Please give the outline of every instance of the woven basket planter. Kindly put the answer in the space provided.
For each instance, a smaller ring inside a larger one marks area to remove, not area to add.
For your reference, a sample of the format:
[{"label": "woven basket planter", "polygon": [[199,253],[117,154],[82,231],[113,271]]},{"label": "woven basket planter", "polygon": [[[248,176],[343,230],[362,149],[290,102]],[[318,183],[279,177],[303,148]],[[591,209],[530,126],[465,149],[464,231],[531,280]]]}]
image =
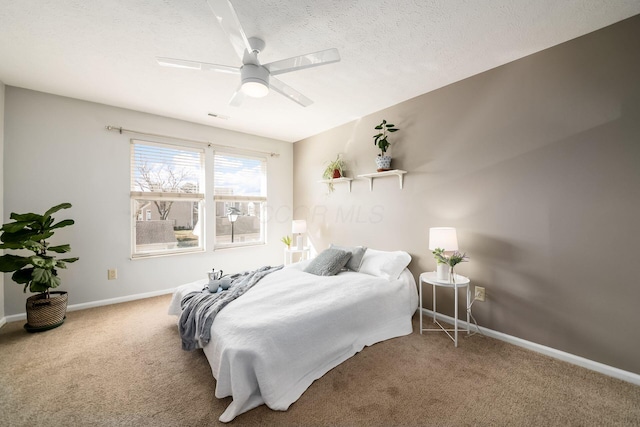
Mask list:
[{"label": "woven basket planter", "polygon": [[51,298],[46,298],[46,294],[40,294],[34,295],[28,298],[26,304],[27,322],[24,326],[27,331],[34,332],[49,330],[61,325],[64,321],[66,313],[68,297],[67,292],[61,291],[53,291],[49,293]]}]

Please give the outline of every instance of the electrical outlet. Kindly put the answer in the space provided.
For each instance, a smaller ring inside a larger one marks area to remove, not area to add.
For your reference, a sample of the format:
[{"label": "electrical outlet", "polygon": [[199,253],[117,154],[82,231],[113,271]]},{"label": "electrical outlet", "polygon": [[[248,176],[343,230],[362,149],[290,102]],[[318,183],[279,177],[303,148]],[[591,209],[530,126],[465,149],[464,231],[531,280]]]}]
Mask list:
[{"label": "electrical outlet", "polygon": [[108,280],[113,280],[117,279],[117,269],[108,269]]},{"label": "electrical outlet", "polygon": [[475,286],[475,299],[479,301],[485,301],[485,287]]}]

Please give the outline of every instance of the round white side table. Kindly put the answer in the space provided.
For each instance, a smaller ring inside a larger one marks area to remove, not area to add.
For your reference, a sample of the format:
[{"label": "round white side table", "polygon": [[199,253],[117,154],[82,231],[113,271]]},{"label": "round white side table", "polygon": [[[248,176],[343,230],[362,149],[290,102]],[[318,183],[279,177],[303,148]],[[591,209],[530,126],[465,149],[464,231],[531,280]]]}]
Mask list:
[{"label": "round white side table", "polygon": [[[444,331],[454,342],[456,348],[458,345],[458,288],[466,288],[467,334],[470,334],[470,278],[455,274],[455,282],[449,281],[437,280],[437,272],[425,272],[419,275],[419,294],[420,316],[420,334],[424,331]],[[446,287],[454,289],[454,329],[447,329],[440,324],[436,318],[436,287]],[[422,297],[423,282],[432,285],[433,293],[433,302],[432,306],[433,322],[440,327],[437,329],[423,329],[423,314],[422,310],[423,306]],[[449,333],[451,331],[455,332],[453,336]]]}]

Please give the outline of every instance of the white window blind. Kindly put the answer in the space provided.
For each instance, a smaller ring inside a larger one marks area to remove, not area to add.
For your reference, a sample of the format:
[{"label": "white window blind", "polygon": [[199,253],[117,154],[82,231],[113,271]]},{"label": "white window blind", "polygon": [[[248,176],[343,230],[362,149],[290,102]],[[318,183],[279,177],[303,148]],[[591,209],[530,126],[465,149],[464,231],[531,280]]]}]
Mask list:
[{"label": "white window blind", "polygon": [[133,220],[132,239],[132,256],[136,257],[196,251],[203,251],[204,238],[201,218],[204,218],[204,150],[186,146],[155,143],[131,140],[131,196]]},{"label": "white window blind", "polygon": [[266,159],[224,153],[216,153],[214,157],[214,196],[215,200],[223,200],[228,199],[230,195],[232,199],[237,200],[243,199],[249,201],[266,201]]},{"label": "white window blind", "polygon": [[185,147],[179,147],[147,142],[132,141],[131,148],[131,195],[140,198],[169,198],[178,199],[182,198],[199,199],[204,198],[203,189],[203,150]]}]

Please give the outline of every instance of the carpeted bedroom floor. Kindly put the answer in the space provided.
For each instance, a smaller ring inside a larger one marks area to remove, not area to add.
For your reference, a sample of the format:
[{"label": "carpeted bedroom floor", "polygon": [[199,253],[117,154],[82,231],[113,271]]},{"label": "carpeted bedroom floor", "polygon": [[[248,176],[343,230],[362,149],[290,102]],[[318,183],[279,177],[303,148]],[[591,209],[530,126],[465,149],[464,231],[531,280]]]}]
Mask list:
[{"label": "carpeted bedroom floor", "polygon": [[[329,426],[631,426],[640,426],[640,387],[489,338],[478,336],[462,339],[457,350],[443,332],[419,335],[415,315],[413,334],[368,347],[318,380],[285,412],[272,411],[263,405],[236,418],[230,425]],[[215,382],[203,352],[182,352],[175,317],[166,315],[170,295],[69,313],[63,327],[39,334],[27,334],[22,328],[23,322],[11,322],[0,329],[0,426],[207,426],[221,424],[216,420],[231,400],[214,398]]]}]

